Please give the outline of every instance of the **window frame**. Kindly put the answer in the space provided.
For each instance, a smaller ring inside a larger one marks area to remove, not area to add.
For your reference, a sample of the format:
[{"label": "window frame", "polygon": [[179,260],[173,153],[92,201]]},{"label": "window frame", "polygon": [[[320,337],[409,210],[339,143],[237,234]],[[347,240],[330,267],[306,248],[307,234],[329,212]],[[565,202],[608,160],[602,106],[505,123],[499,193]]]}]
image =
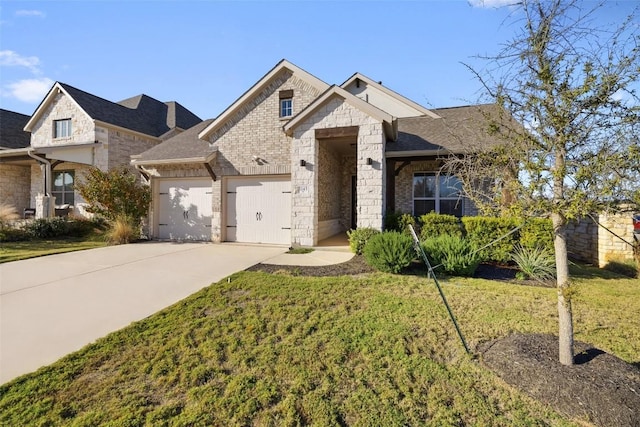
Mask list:
[{"label": "window frame", "polygon": [[[454,216],[459,217],[464,216],[465,200],[461,191],[456,194],[455,197],[451,196],[448,197],[440,195],[441,179],[443,177],[447,177],[447,179],[454,178],[461,184],[461,180],[454,175],[445,174],[435,171],[414,171],[412,177],[412,212],[415,217],[416,214],[416,201],[434,201],[434,212],[441,214],[441,201],[455,201],[460,204],[460,216],[453,214]],[[415,190],[415,178],[418,176],[424,176],[426,177],[431,176],[435,177],[435,193],[433,197],[416,197]]]},{"label": "window frame", "polygon": [[[56,197],[55,201],[56,205],[62,205],[67,204],[73,206],[75,202],[75,170],[61,170],[57,171],[52,171],[52,195]],[[68,174],[72,179],[71,186],[71,190],[65,189],[64,176],[63,179],[62,186],[56,189],[56,181],[61,174]],[[60,194],[62,200],[58,200],[57,194]],[[70,198],[67,196],[70,195]]]},{"label": "window frame", "polygon": [[[281,98],[279,101],[279,117],[282,118],[288,118],[293,116],[293,98],[291,97],[289,98]],[[285,103],[288,103],[288,106],[285,106]],[[287,110],[288,114],[284,114],[285,112]]]},{"label": "window frame", "polygon": [[65,119],[53,120],[53,138],[55,139],[70,138],[72,135],[72,123],[70,118]]}]

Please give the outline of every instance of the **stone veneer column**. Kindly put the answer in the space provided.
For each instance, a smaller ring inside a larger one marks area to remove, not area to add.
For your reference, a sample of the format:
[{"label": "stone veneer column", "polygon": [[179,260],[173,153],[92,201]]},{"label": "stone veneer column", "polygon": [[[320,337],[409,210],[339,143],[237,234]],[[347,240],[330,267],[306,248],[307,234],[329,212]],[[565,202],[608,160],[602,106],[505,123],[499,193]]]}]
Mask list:
[{"label": "stone veneer column", "polygon": [[[293,245],[312,246],[317,243],[317,235],[318,217],[316,185],[318,180],[317,175],[318,143],[315,137],[315,130],[303,125],[296,130],[292,147],[291,179],[292,183],[292,200],[291,237]],[[306,166],[300,166],[301,159],[306,162]]]},{"label": "stone veneer column", "polygon": [[[372,123],[360,126],[357,147],[357,176],[356,180],[357,208],[357,228],[370,227],[382,231],[385,201],[385,193],[384,188],[386,177],[386,171],[384,161],[385,137],[381,123]],[[372,159],[372,165],[367,165],[367,158]]]}]

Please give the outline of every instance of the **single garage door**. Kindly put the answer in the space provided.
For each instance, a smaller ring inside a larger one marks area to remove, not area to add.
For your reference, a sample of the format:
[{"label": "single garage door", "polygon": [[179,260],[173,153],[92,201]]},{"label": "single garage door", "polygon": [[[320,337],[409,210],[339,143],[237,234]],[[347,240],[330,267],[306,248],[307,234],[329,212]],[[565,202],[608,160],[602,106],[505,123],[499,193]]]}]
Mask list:
[{"label": "single garage door", "polygon": [[226,201],[226,240],[230,241],[254,243],[291,244],[291,183],[289,178],[275,177],[257,177],[255,178],[235,178],[227,180]]},{"label": "single garage door", "polygon": [[165,180],[159,182],[158,198],[159,202],[158,227],[158,235],[160,239],[183,240],[211,240],[212,204],[212,180],[208,179],[187,179]]}]

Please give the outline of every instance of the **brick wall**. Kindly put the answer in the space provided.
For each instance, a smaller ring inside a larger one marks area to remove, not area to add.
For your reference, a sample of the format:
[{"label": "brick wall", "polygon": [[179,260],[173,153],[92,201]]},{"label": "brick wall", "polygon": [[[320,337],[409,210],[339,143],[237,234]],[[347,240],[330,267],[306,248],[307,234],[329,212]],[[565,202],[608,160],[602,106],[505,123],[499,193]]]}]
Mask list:
[{"label": "brick wall", "polygon": [[30,199],[31,171],[30,166],[15,165],[9,164],[0,164],[0,203],[4,203],[15,207],[18,213],[22,214],[25,208],[32,207]]},{"label": "brick wall", "polygon": [[151,148],[160,142],[153,138],[134,134],[118,130],[108,129],[108,156],[107,165],[108,169],[124,165],[130,166],[131,155],[139,154]]}]

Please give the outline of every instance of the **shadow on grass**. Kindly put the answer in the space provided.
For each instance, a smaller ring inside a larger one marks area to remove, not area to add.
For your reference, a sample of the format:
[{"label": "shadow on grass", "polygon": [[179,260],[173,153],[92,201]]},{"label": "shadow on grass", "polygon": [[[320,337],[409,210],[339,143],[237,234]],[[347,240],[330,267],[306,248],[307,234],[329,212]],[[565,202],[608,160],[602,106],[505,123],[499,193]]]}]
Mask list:
[{"label": "shadow on grass", "polygon": [[631,278],[627,275],[612,271],[598,268],[590,264],[586,264],[571,262],[570,267],[570,273],[571,277],[575,278],[588,279],[596,279],[613,280],[626,279]]}]

